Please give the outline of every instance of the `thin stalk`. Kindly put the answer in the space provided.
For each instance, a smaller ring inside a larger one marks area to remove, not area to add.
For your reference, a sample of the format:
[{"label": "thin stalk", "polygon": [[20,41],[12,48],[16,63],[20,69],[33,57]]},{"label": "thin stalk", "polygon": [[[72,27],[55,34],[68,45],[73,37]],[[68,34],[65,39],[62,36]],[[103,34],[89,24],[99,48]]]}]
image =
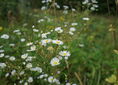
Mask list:
[{"label": "thin stalk", "polygon": [[95,85],[100,85],[100,80],[101,76],[101,72],[99,69],[98,76],[97,84]]},{"label": "thin stalk", "polygon": [[118,13],[118,0],[115,0],[116,2],[115,1],[116,5],[116,17]]},{"label": "thin stalk", "polygon": [[109,0],[107,0],[107,1],[108,13],[110,16],[110,11]]},{"label": "thin stalk", "polygon": [[80,85],[84,85],[82,82],[82,81],[79,75],[77,74],[79,73],[74,72],[76,73],[74,73],[77,79],[79,80],[80,84]]}]

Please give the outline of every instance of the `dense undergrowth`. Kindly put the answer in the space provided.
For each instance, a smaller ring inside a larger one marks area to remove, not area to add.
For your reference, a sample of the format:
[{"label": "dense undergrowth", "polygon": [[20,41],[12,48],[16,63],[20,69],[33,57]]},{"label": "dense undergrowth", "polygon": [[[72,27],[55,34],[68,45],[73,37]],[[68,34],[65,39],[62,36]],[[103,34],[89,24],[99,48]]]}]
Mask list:
[{"label": "dense undergrowth", "polygon": [[103,17],[96,15],[90,15],[84,11],[83,13],[77,12],[69,12],[69,14],[62,14],[62,11],[36,11],[30,13],[27,15],[21,16],[20,20],[14,24],[11,24],[7,27],[1,26],[0,29],[0,83],[3,85],[59,85],[57,84],[66,85],[109,85],[108,83],[112,84],[117,85],[118,67],[118,54],[117,45],[118,47],[117,41],[118,21],[115,16],[114,18],[108,17]]}]

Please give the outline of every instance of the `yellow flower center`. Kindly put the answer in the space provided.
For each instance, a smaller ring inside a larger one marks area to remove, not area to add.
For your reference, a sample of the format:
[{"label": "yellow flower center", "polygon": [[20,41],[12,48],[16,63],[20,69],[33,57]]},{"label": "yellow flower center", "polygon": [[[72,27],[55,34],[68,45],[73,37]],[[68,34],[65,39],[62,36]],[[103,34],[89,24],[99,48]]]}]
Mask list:
[{"label": "yellow flower center", "polygon": [[58,62],[54,62],[53,64],[58,64]]},{"label": "yellow flower center", "polygon": [[49,40],[46,40],[46,42],[47,44]]},{"label": "yellow flower center", "polygon": [[62,54],[65,56],[68,54],[66,53]]},{"label": "yellow flower center", "polygon": [[60,44],[60,41],[56,41],[57,44]]}]

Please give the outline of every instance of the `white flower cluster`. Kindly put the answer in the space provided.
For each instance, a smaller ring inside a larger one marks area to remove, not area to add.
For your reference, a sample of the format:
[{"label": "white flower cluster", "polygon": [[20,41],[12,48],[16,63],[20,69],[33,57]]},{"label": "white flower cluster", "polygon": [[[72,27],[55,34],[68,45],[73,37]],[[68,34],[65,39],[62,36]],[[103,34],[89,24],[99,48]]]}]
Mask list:
[{"label": "white flower cluster", "polygon": [[22,35],[21,34],[20,30],[15,30],[12,32],[18,35]]},{"label": "white flower cluster", "polygon": [[30,42],[25,45],[30,47],[31,48],[26,51],[35,51],[36,50],[36,46],[32,44],[34,43]]},{"label": "white flower cluster", "polygon": [[71,27],[69,33],[70,35],[74,35],[73,31],[74,33],[76,30],[76,28],[75,27]]},{"label": "white flower cluster", "polygon": [[47,3],[52,2],[52,0],[42,0],[42,3]]},{"label": "white flower cluster", "polygon": [[94,0],[85,0],[85,2],[84,0],[82,4],[85,5],[87,5],[90,9],[92,11],[97,11],[99,6],[98,5],[98,1]]},{"label": "white flower cluster", "polygon": [[64,5],[63,7],[64,9],[63,13],[65,14],[69,14],[68,13],[69,6]]},{"label": "white flower cluster", "polygon": [[[4,61],[1,62],[0,60],[0,69],[6,69],[7,67],[7,70],[3,70],[5,74],[5,78],[10,78],[14,77],[18,80],[18,84],[23,85],[27,85],[32,84],[34,83],[36,79],[38,82],[38,79],[42,81],[43,80],[48,83],[58,85],[62,83],[59,80],[61,72],[63,69],[64,68],[62,64],[67,61],[68,63],[68,60],[71,55],[71,52],[70,54],[68,43],[66,43],[66,41],[68,42],[68,37],[66,40],[66,36],[70,35],[74,35],[74,34],[77,30],[76,28],[78,24],[79,23],[74,22],[74,23],[64,22],[66,23],[65,25],[67,26],[62,26],[52,27],[52,29],[51,30],[47,32],[47,30],[42,30],[42,31],[39,29],[34,25],[32,25],[32,29],[30,30],[33,34],[32,35],[28,35],[26,36],[27,33],[23,32],[22,31],[17,29],[12,31],[13,35],[11,34],[9,39],[9,36],[8,34],[2,34],[1,37],[3,41],[3,42],[1,43],[5,45],[0,46],[0,59]],[[8,49],[4,49],[6,45],[7,46],[6,42],[4,44],[4,39],[8,39],[12,41],[7,42],[8,43],[10,42],[10,44],[8,44]],[[38,24],[43,23],[47,21],[42,18],[38,20]],[[69,79],[66,79],[64,85],[75,85],[77,84],[73,84],[66,81]],[[43,0],[43,2],[41,3],[50,2],[53,0]],[[64,6],[64,10],[68,10],[69,8],[68,6]],[[57,3],[54,4],[57,6],[58,9],[59,7]],[[68,28],[70,29],[63,29],[63,27]],[[47,20],[51,18],[47,18],[45,17]],[[24,28],[23,30],[28,30]],[[74,8],[73,11],[75,10]],[[70,38],[73,36],[69,37]],[[50,21],[52,20],[48,20]],[[45,49],[46,47],[46,51]],[[53,49],[53,53],[52,51]],[[17,36],[14,36],[15,35]]]},{"label": "white flower cluster", "polygon": [[45,46],[50,43],[51,43],[59,45],[63,45],[63,42],[60,40],[56,40],[48,39],[45,39],[41,40],[41,45]]}]

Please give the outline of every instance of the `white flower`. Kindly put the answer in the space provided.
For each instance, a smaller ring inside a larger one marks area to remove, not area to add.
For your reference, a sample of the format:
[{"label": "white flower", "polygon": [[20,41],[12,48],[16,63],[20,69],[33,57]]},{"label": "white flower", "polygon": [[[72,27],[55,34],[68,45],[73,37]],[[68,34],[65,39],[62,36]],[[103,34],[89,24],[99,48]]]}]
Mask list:
[{"label": "white flower", "polygon": [[5,58],[9,58],[11,56],[7,55],[6,54]]},{"label": "white flower", "polygon": [[28,25],[27,23],[24,23],[23,26],[24,27]]},{"label": "white flower", "polygon": [[66,85],[72,85],[70,83],[66,83]]},{"label": "white flower", "polygon": [[27,81],[26,83],[25,81],[24,85],[28,85]]},{"label": "white flower", "polygon": [[46,33],[42,33],[44,34],[41,34],[42,39],[43,38],[47,38],[47,34]]},{"label": "white flower", "polygon": [[4,52],[4,50],[0,50],[0,53]]},{"label": "white flower", "polygon": [[3,46],[0,46],[0,48],[3,48]]},{"label": "white flower", "polygon": [[64,14],[68,14],[68,10],[64,10],[63,13]]},{"label": "white flower", "polygon": [[44,81],[47,81],[46,77],[45,79],[44,77]]},{"label": "white flower", "polygon": [[42,72],[42,68],[38,67],[33,68],[29,69],[32,71],[36,71],[40,73]]},{"label": "white flower", "polygon": [[60,84],[59,80],[58,80],[54,78],[53,82],[57,83],[55,84]]},{"label": "white flower", "polygon": [[21,42],[24,42],[26,40],[23,38],[21,38]]},{"label": "white flower", "polygon": [[36,46],[34,45],[33,46],[32,45],[30,49],[32,50],[30,51],[35,51],[36,50]]},{"label": "white flower", "polygon": [[43,20],[45,19],[42,19],[38,20],[38,23],[45,21]]},{"label": "white flower", "polygon": [[52,76],[48,77],[48,82],[53,83],[54,78],[55,77]]},{"label": "white flower", "polygon": [[28,68],[32,68],[32,64],[30,63],[29,63],[25,66]]},{"label": "white flower", "polygon": [[2,53],[1,55],[0,53],[0,58],[4,57],[4,53]]},{"label": "white flower", "polygon": [[78,25],[78,23],[73,23],[70,25],[74,26]]},{"label": "white flower", "polygon": [[36,26],[32,25],[32,29],[33,28]]},{"label": "white flower", "polygon": [[69,7],[65,5],[63,6],[66,11]]},{"label": "white flower", "polygon": [[94,8],[96,7],[94,7],[89,8],[93,11],[97,10]]},{"label": "white flower", "polygon": [[93,7],[98,8],[99,6],[95,4],[93,4]]},{"label": "white flower", "polygon": [[30,46],[34,43],[30,42],[25,45]]},{"label": "white flower", "polygon": [[46,46],[46,44],[51,42],[53,40],[49,39],[43,39],[45,40],[41,40],[41,44],[45,46]]},{"label": "white flower", "polygon": [[16,33],[21,31],[20,30],[15,30],[12,32]]},{"label": "white flower", "polygon": [[69,56],[71,55],[69,51],[61,51],[60,50],[59,55],[68,57]]},{"label": "white flower", "polygon": [[9,60],[14,61],[15,59],[14,55],[13,57],[12,55],[9,59]]},{"label": "white flower", "polygon": [[12,70],[11,75],[15,75],[16,71],[17,70]]},{"label": "white flower", "polygon": [[55,31],[59,33],[62,33],[63,31],[61,27],[57,27],[56,29],[55,27]]},{"label": "white flower", "polygon": [[26,62],[22,62],[23,65],[26,65]]},{"label": "white flower", "polygon": [[29,77],[27,81],[30,83],[33,82],[33,78],[31,77]]},{"label": "white flower", "polygon": [[22,75],[26,72],[22,71],[18,74]]},{"label": "white flower", "polygon": [[84,44],[79,44],[80,47],[84,47]]},{"label": "white flower", "polygon": [[32,56],[28,56],[26,60],[28,63],[28,61],[32,61],[33,56],[32,58]]},{"label": "white flower", "polygon": [[16,45],[12,43],[8,45],[14,47]]},{"label": "white flower", "polygon": [[60,7],[56,2],[55,5],[57,8],[61,8]]},{"label": "white flower", "polygon": [[6,64],[4,63],[0,63],[0,68],[5,68],[6,66]]},{"label": "white flower", "polygon": [[52,2],[52,0],[42,0],[42,3],[47,3]]},{"label": "white flower", "polygon": [[21,34],[20,30],[15,30],[12,32],[18,34],[16,35],[21,35]]},{"label": "white flower", "polygon": [[92,3],[98,3],[98,1],[94,0],[92,0]]},{"label": "white flower", "polygon": [[71,84],[74,85],[78,85],[76,84]]},{"label": "white flower", "polygon": [[69,31],[70,36],[71,35],[73,35],[75,34],[71,31]]},{"label": "white flower", "polygon": [[21,55],[22,60],[23,59],[26,59],[28,57],[28,53]]},{"label": "white flower", "polygon": [[23,80],[20,80],[19,83],[23,83]]},{"label": "white flower", "polygon": [[44,77],[48,77],[48,74],[44,74]]},{"label": "white flower", "polygon": [[83,20],[87,21],[91,19],[88,18],[87,17],[83,18]]},{"label": "white flower", "polygon": [[64,57],[65,60],[69,60],[68,59],[67,55],[66,57]]},{"label": "white flower", "polygon": [[58,58],[54,57],[51,61],[50,64],[53,66],[59,65],[60,64],[59,60],[60,61]]},{"label": "white flower", "polygon": [[52,33],[54,30],[51,30]]},{"label": "white flower", "polygon": [[46,6],[42,6],[41,9],[42,10],[46,10],[48,8]]},{"label": "white flower", "polygon": [[72,27],[70,29],[71,33],[72,32],[76,31],[76,28]]},{"label": "white flower", "polygon": [[21,32],[18,32],[17,35],[21,35]]},{"label": "white flower", "polygon": [[44,77],[44,76],[45,75],[41,75],[36,78],[41,79]]},{"label": "white flower", "polygon": [[77,10],[73,8],[72,7],[72,11],[75,12]]},{"label": "white flower", "polygon": [[0,36],[2,37],[1,38],[5,39],[9,39],[9,35],[5,34],[4,34]]},{"label": "white flower", "polygon": [[52,43],[59,45],[63,45],[63,42],[59,40],[52,40]]},{"label": "white flower", "polygon": [[9,75],[9,73],[7,73],[6,72],[5,77],[8,77]]},{"label": "white flower", "polygon": [[33,29],[34,32],[39,32],[39,30],[37,29]]},{"label": "white flower", "polygon": [[59,80],[58,80],[52,76],[50,76],[49,78],[48,76],[48,81],[49,83],[53,83],[60,84]]}]

